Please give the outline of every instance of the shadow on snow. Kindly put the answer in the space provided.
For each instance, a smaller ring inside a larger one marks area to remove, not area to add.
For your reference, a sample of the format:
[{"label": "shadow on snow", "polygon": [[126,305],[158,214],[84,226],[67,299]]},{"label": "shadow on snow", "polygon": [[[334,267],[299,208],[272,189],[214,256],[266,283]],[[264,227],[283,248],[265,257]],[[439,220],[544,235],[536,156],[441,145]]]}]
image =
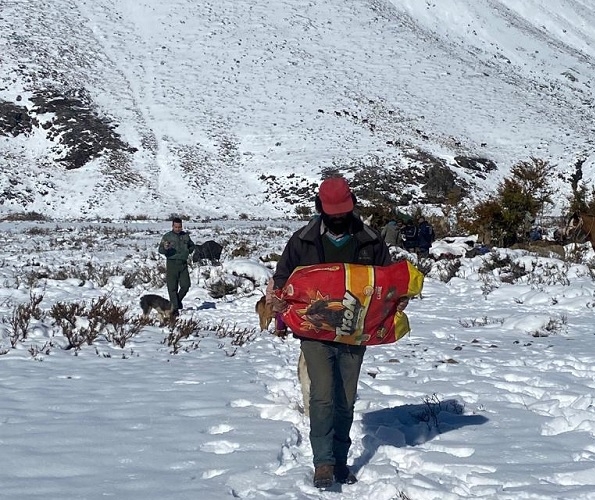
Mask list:
[{"label": "shadow on snow", "polygon": [[361,455],[354,460],[353,469],[357,471],[367,464],[381,446],[403,447],[420,445],[432,439],[437,435],[469,425],[480,425],[489,421],[486,417],[479,415],[465,415],[463,405],[456,400],[439,401],[434,397],[421,404],[412,404],[372,411],[364,414],[362,419],[363,429],[363,437],[362,442],[364,449]]}]

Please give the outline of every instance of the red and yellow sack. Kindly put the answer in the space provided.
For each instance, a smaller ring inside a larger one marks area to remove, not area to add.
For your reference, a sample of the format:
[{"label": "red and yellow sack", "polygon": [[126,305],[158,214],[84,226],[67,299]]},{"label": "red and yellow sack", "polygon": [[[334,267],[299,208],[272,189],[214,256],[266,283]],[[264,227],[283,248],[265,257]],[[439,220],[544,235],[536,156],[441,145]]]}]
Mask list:
[{"label": "red and yellow sack", "polygon": [[278,295],[289,304],[282,317],[292,332],[301,337],[338,342],[356,345],[369,345],[393,343],[410,331],[408,319],[405,313],[397,311],[397,300],[403,297],[412,297],[421,293],[423,285],[423,274],[409,262],[405,260],[384,267],[336,263],[297,267]]}]

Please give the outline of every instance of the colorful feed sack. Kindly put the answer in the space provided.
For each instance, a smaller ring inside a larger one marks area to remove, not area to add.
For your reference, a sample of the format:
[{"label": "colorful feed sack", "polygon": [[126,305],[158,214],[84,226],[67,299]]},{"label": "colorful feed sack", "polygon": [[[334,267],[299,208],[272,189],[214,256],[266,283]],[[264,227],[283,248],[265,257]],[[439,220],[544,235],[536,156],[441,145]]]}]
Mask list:
[{"label": "colorful feed sack", "polygon": [[421,293],[423,282],[423,274],[409,262],[404,260],[385,267],[334,263],[299,267],[292,273],[282,290],[278,291],[280,297],[287,302],[288,307],[283,313],[283,318],[293,333],[302,337],[359,345],[387,344],[395,342],[410,331],[407,315],[403,312],[397,312],[397,301],[403,297],[412,297]]}]

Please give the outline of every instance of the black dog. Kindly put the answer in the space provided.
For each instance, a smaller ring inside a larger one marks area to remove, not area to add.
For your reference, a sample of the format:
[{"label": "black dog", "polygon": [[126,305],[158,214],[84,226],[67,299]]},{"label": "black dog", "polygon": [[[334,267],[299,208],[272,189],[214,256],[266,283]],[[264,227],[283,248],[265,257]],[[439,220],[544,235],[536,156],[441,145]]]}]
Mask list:
[{"label": "black dog", "polygon": [[220,244],[213,240],[209,240],[200,245],[195,245],[195,249],[192,260],[194,262],[218,264],[220,259],[223,248]]}]

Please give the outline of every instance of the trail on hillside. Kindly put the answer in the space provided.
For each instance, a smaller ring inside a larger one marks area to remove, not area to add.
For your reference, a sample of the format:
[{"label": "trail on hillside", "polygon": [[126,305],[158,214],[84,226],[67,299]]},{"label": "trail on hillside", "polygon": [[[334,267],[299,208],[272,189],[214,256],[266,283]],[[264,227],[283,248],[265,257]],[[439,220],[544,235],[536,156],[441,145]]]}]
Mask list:
[{"label": "trail on hillside", "polygon": [[[46,152],[59,146],[59,137],[50,138],[41,125],[32,136],[3,139],[1,171],[11,173],[22,164],[31,175],[0,178],[0,188],[21,193],[15,204],[65,217],[69,212],[112,217],[133,204],[135,213],[147,209],[152,215],[185,211],[203,215],[290,214],[325,170],[338,169],[350,176],[403,169],[419,175],[394,186],[394,191],[405,191],[416,203],[433,165],[444,165],[478,193],[492,189],[514,163],[532,156],[552,160],[565,182],[573,175],[577,159],[585,160],[584,179],[592,175],[594,96],[589,81],[594,66],[593,39],[590,29],[595,13],[587,2],[536,0],[520,4],[511,0],[458,0],[453,5],[380,0],[314,1],[302,6],[288,0],[271,3],[263,0],[206,2],[175,0],[167,3],[99,0],[94,2],[27,0],[3,3],[0,24],[3,59],[0,98],[15,104],[39,88],[53,87],[58,92],[85,90],[99,114],[110,119],[135,154],[102,158],[79,170],[65,172]],[[493,172],[477,172],[454,160],[458,156],[491,159],[499,168]]]}]

